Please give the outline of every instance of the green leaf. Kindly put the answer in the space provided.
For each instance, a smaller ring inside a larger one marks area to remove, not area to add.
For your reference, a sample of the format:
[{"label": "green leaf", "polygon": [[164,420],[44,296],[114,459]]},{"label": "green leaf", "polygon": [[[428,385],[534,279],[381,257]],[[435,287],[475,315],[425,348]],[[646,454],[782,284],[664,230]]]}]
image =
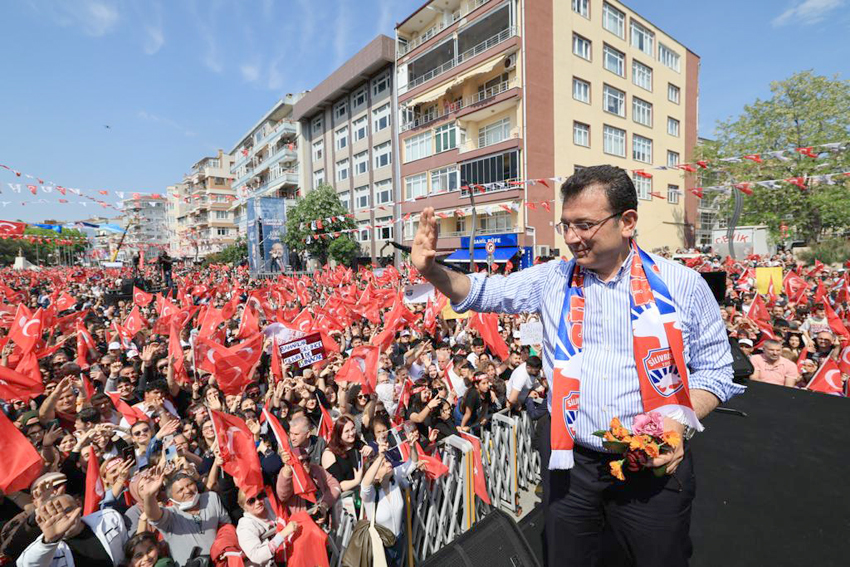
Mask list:
[{"label": "green leaf", "polygon": [[592,435],[602,438],[604,438],[605,433],[607,433],[607,430],[598,430],[594,432],[593,431]]},{"label": "green leaf", "polygon": [[628,443],[613,441],[603,441],[603,447],[608,450],[619,453],[625,453],[629,447]]},{"label": "green leaf", "polygon": [[661,465],[663,466],[653,468],[652,471],[654,475],[655,476],[660,478],[661,477],[665,476],[667,473],[667,465]]}]

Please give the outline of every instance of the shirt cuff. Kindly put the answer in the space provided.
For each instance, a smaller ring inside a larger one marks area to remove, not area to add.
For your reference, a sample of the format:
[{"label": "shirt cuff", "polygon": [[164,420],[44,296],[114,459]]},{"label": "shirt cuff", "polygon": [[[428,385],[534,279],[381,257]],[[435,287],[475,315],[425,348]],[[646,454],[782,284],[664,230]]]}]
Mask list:
[{"label": "shirt cuff", "polygon": [[466,298],[459,303],[451,303],[451,306],[454,311],[458,313],[462,313],[468,311],[475,303],[483,287],[484,278],[484,274],[469,274],[465,277],[468,277],[470,282],[470,290]]},{"label": "shirt cuff", "polygon": [[725,403],[735,396],[742,394],[746,391],[745,387],[739,384],[734,383],[731,379],[725,380],[702,379],[697,378],[690,381],[689,388],[692,390],[697,389],[709,391],[719,399],[721,403]]}]

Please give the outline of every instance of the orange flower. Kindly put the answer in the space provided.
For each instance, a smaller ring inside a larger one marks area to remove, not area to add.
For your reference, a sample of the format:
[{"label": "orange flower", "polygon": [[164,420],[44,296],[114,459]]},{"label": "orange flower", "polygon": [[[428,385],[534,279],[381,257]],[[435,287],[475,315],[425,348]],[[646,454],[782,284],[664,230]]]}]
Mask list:
[{"label": "orange flower", "polygon": [[645,442],[642,436],[634,436],[630,437],[627,437],[624,441],[629,443],[629,448],[632,450],[642,450],[645,446]]},{"label": "orange flower", "polygon": [[614,417],[613,419],[612,417],[610,424],[610,428],[612,431],[619,428],[623,428],[620,420],[616,417]]},{"label": "orange flower", "polygon": [[682,441],[681,436],[677,432],[673,431],[666,431],[662,434],[661,438],[663,442],[674,448],[678,447]]},{"label": "orange flower", "polygon": [[660,450],[659,445],[653,442],[645,444],[644,450],[647,455],[651,458],[657,458],[660,454]]},{"label": "orange flower", "polygon": [[622,469],[623,464],[623,460],[616,460],[610,462],[610,471],[612,476],[624,482],[625,478]]},{"label": "orange flower", "polygon": [[606,431],[604,434],[603,438],[605,441],[609,441],[613,442],[618,440],[610,431]]}]

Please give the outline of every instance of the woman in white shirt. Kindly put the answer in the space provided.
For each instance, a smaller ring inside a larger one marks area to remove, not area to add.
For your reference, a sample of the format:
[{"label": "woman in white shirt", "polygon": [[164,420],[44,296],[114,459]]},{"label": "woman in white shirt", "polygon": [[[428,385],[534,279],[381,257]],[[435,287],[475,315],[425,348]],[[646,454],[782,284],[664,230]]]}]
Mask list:
[{"label": "woman in white shirt", "polygon": [[367,519],[391,531],[396,537],[395,545],[385,548],[387,564],[392,567],[400,567],[405,545],[404,529],[405,521],[403,490],[410,486],[409,472],[418,467],[415,451],[412,451],[410,460],[394,468],[385,455],[389,445],[385,442],[380,442],[378,455],[368,468],[362,480],[360,492]]},{"label": "woman in white shirt", "polygon": [[265,491],[249,498],[241,489],[238,494],[238,502],[244,513],[238,523],[236,530],[238,543],[246,557],[245,567],[275,567],[275,554],[285,541],[298,527],[297,522],[287,522],[281,531],[277,531],[277,523],[284,524],[283,520],[276,517],[265,496]]}]

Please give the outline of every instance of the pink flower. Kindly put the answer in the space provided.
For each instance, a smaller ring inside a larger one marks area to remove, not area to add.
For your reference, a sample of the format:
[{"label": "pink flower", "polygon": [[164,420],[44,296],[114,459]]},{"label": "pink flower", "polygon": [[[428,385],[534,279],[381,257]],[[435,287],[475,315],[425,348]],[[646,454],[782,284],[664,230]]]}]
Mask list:
[{"label": "pink flower", "polygon": [[648,435],[656,437],[660,437],[664,433],[663,418],[658,412],[650,412],[645,414],[640,414],[634,417],[633,424],[633,433],[637,435]]}]

